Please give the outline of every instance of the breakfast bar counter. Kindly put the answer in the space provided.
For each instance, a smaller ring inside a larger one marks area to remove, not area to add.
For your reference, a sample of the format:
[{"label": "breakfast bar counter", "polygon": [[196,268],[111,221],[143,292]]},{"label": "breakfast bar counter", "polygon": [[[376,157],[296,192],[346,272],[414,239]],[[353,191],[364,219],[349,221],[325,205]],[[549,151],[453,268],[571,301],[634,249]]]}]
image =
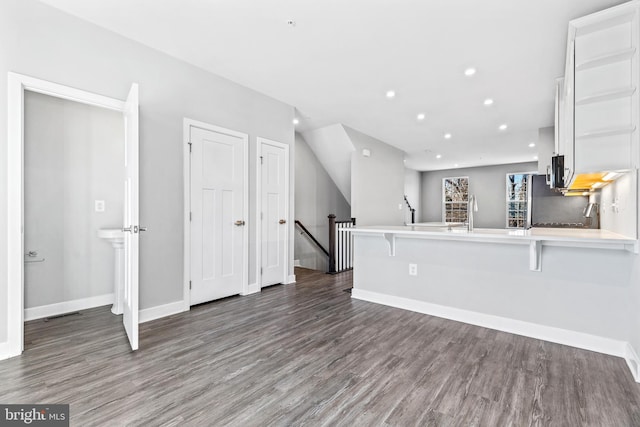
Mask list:
[{"label": "breakfast bar counter", "polygon": [[[623,357],[631,364],[635,363],[626,340],[629,314],[633,293],[637,240],[603,230],[538,228],[530,229],[476,229],[469,231],[464,227],[430,224],[402,226],[359,226],[353,229],[354,249],[352,298],[400,308]],[[634,376],[640,372],[633,367]]]},{"label": "breakfast bar counter", "polygon": [[604,230],[592,229],[537,228],[525,229],[500,229],[476,228],[470,231],[462,224],[430,223],[402,226],[373,226],[350,228],[351,232],[355,235],[377,235],[384,238],[388,243],[390,257],[395,255],[396,238],[407,238],[458,241],[482,243],[492,243],[530,245],[529,255],[530,259],[529,268],[534,271],[539,271],[541,267],[542,246],[556,246],[624,250],[638,254],[639,249],[638,240]]}]

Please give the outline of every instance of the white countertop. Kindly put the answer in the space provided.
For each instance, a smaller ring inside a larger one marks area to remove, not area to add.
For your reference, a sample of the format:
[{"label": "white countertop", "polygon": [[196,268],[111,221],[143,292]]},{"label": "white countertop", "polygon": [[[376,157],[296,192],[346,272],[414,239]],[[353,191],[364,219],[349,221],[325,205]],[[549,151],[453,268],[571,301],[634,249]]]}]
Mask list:
[{"label": "white countertop", "polygon": [[612,243],[633,244],[637,240],[605,230],[589,229],[548,228],[514,229],[498,229],[476,228],[470,232],[464,227],[450,228],[445,224],[430,223],[426,225],[388,226],[359,226],[348,229],[357,234],[393,234],[399,236],[408,236],[428,238],[460,240],[472,240],[476,239],[483,240],[491,239],[508,240],[576,242],[577,243]]},{"label": "white countertop", "polygon": [[476,228],[472,231],[463,228],[452,228],[445,224],[439,226],[433,222],[426,225],[388,226],[362,226],[345,229],[352,232],[354,236],[379,236],[387,240],[390,256],[395,256],[397,239],[422,239],[460,241],[478,243],[529,245],[530,271],[541,271],[542,246],[555,246],[621,250],[639,254],[640,246],[637,240],[605,230],[587,229],[542,228],[520,229],[496,229]]}]

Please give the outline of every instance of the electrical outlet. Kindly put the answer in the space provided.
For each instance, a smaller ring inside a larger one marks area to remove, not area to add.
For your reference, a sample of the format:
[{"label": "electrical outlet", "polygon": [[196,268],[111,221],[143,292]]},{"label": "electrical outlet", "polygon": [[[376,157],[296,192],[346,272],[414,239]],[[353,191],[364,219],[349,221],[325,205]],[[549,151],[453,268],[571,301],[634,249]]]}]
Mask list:
[{"label": "electrical outlet", "polygon": [[105,210],[105,201],[103,200],[95,200],[94,207],[95,205],[95,212],[104,212]]},{"label": "electrical outlet", "polygon": [[412,276],[417,276],[417,264],[409,264],[409,275]]},{"label": "electrical outlet", "polygon": [[620,211],[620,201],[619,197],[615,197],[611,205],[612,211],[615,213],[619,213]]}]

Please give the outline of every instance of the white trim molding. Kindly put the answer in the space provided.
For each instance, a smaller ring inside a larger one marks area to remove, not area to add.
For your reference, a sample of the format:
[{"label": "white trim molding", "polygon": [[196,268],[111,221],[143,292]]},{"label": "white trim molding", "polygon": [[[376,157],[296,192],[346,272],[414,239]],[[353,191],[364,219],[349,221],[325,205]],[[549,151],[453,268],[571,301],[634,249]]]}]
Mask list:
[{"label": "white trim molding", "polygon": [[3,360],[13,357],[18,356],[22,353],[18,352],[20,351],[16,352],[11,348],[10,343],[8,341],[0,343],[0,361]]},{"label": "white trim molding", "polygon": [[185,310],[184,307],[183,300],[166,304],[143,309],[139,311],[139,323],[143,323],[155,320],[172,315],[180,313],[185,311],[189,311],[189,309]]},{"label": "white trim molding", "polygon": [[289,284],[296,283],[296,278],[295,274],[294,274],[287,276],[287,282],[286,280],[285,284]]},{"label": "white trim molding", "polygon": [[68,313],[113,304],[114,302],[114,293],[113,293],[91,297],[78,299],[57,303],[29,308],[25,308],[24,313],[24,320],[27,321],[65,314]]},{"label": "white trim molding", "polygon": [[248,285],[248,289],[246,293],[242,293],[241,295],[243,296],[250,295],[255,293],[259,293],[261,292],[261,288],[259,284],[257,283],[253,283]]},{"label": "white trim molding", "polygon": [[352,288],[352,298],[452,320],[487,328],[560,344],[624,358],[627,363],[636,382],[640,382],[640,358],[628,342],[534,323],[446,306],[354,288]]},{"label": "white trim molding", "polygon": [[7,312],[7,342],[0,345],[6,351],[0,352],[0,357],[11,357],[22,353],[24,345],[24,266],[23,262],[24,246],[23,238],[24,214],[23,182],[24,164],[23,152],[24,142],[24,91],[30,91],[98,107],[121,112],[125,112],[125,102],[120,100],[20,74],[9,72],[7,76],[7,130],[7,223],[7,298],[5,307],[0,307],[0,311]]},{"label": "white trim molding", "polygon": [[[283,284],[291,283],[290,278],[288,275],[290,264],[289,260],[291,247],[290,238],[291,234],[290,231],[294,221],[290,216],[290,193],[291,189],[290,150],[290,146],[280,142],[261,137],[257,137],[256,142],[256,234],[256,282],[260,288],[271,285],[263,285],[261,272],[262,262],[262,222],[261,218],[262,206],[262,202],[261,167],[262,145],[267,144],[283,149],[285,157],[285,208],[284,210],[287,214],[287,226],[285,230],[284,267],[284,275],[281,280]],[[295,275],[293,280],[295,283]]]},{"label": "white trim molding", "polygon": [[190,291],[191,239],[191,213],[190,209],[191,205],[191,199],[190,195],[191,191],[190,178],[191,174],[190,139],[191,119],[183,119],[183,228],[184,232],[183,245],[183,310],[186,311],[190,310]]},{"label": "white trim molding", "polygon": [[626,349],[626,353],[624,357],[631,372],[636,382],[640,383],[640,358],[634,348],[630,343],[627,343]]}]

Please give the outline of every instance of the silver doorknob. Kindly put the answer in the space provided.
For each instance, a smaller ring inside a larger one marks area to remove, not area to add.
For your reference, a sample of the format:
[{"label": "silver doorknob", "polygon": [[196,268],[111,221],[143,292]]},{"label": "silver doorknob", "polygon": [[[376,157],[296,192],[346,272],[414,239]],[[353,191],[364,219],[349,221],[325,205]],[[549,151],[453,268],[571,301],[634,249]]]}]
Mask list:
[{"label": "silver doorknob", "polygon": [[132,231],[132,227],[130,226],[131,227],[126,227],[122,229],[123,232],[127,232],[131,233]]},{"label": "silver doorknob", "polygon": [[243,226],[245,225],[245,221],[243,220],[237,220],[239,221],[235,221],[235,225],[238,226]]},{"label": "silver doorknob", "polygon": [[280,219],[279,222],[279,224],[285,224],[286,222],[286,220],[284,219]]}]

